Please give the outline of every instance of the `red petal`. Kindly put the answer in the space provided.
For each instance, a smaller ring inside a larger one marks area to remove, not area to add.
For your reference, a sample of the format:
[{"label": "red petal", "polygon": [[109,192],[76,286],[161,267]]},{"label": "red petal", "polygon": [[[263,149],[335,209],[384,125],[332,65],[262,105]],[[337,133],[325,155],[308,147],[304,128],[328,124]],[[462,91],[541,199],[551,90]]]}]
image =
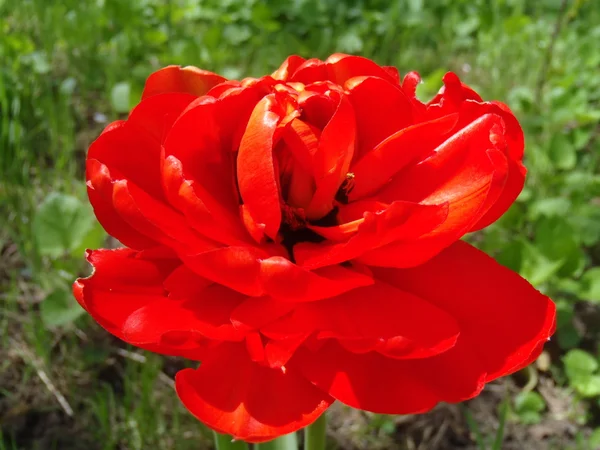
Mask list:
[{"label": "red petal", "polygon": [[382,66],[382,67],[394,80],[394,84],[399,85],[400,85],[400,74],[397,68],[393,66]]},{"label": "red petal", "polygon": [[477,223],[473,225],[469,231],[476,231],[486,227],[494,222],[504,214],[515,201],[524,187],[526,171],[525,165],[518,161],[509,161],[508,174],[503,190],[500,196],[497,200]]},{"label": "red petal", "polygon": [[[141,101],[131,112],[127,121],[128,126],[134,125],[152,137],[158,142],[163,143],[166,137],[173,124],[181,114],[197,97],[186,93],[169,93],[167,94],[160,94]],[[124,157],[117,154],[116,156]]]},{"label": "red petal", "polygon": [[274,95],[269,95],[260,101],[253,112],[241,142],[237,160],[237,175],[240,194],[249,213],[258,224],[264,224],[265,234],[273,239],[277,236],[281,220],[280,195],[276,170],[273,159],[274,137],[277,127],[282,118],[280,107]]},{"label": "red petal", "polygon": [[448,72],[443,77],[444,84],[437,95],[428,103],[428,106],[440,106],[445,113],[457,108],[463,101],[470,100],[474,100],[478,102],[482,101],[481,97],[476,92],[466,85],[461,82],[458,76],[452,72]]},{"label": "red petal", "polygon": [[[176,340],[172,333],[166,333],[153,341],[141,344],[134,340],[130,342],[124,328],[129,318],[139,310],[154,302],[165,301],[178,303],[172,299],[166,300],[163,283],[168,274],[181,262],[175,259],[143,259],[143,253],[126,249],[102,250],[88,252],[87,259],[94,267],[94,272],[90,277],[76,280],[73,288],[76,299],[97,322],[108,331],[123,340],[151,351],[171,355],[197,359],[203,355],[207,347],[207,341],[201,336],[185,336]],[[176,317],[178,312],[175,306],[172,317]]]},{"label": "red petal", "polygon": [[319,219],[323,217],[333,209],[333,201],[341,184],[345,180],[354,154],[356,131],[356,121],[353,108],[347,97],[342,95],[338,107],[323,131],[319,142],[319,146],[314,159],[315,164],[314,171],[317,189],[310,204],[306,210],[306,214],[309,219]]},{"label": "red petal", "polygon": [[113,186],[109,171],[106,167],[98,161],[93,159],[88,159],[86,162],[87,190],[89,199],[93,207],[96,217],[108,234],[112,236],[128,247],[139,250],[153,247],[158,245],[158,242],[142,234],[123,219],[116,210],[112,199],[113,195]]},{"label": "red petal", "polygon": [[197,234],[190,228],[183,216],[165,204],[153,198],[134,184],[125,180],[113,181],[113,200],[115,209],[126,222],[141,233],[171,248],[195,252],[208,250],[215,247],[216,243]]},{"label": "red petal", "polygon": [[260,280],[265,293],[279,300],[287,302],[310,302],[339,295],[356,288],[373,284],[372,278],[365,274],[339,266],[333,266],[311,271],[300,267],[283,257],[272,257],[261,261],[261,271]]},{"label": "red petal", "polygon": [[373,350],[398,359],[406,359],[430,357],[448,350],[455,345],[459,332],[458,324],[449,314],[414,295],[397,289],[388,284],[376,281],[375,285],[354,289],[336,297],[317,302],[298,305],[292,314],[264,326],[261,330],[266,336],[277,339],[287,336],[308,335],[316,331],[319,339],[333,338],[344,343],[369,342],[368,351]]},{"label": "red petal", "polygon": [[173,164],[180,163],[183,171],[183,178],[194,183],[194,190],[200,200],[205,204],[209,211],[224,209],[237,218],[238,206],[238,200],[234,180],[234,165],[233,156],[229,148],[224,148],[221,138],[221,131],[218,113],[220,102],[209,97],[203,97],[190,105],[175,123],[167,137],[164,146],[166,170]]},{"label": "red petal", "polygon": [[[131,180],[151,195],[160,199],[164,198],[160,176],[160,163],[161,143],[151,135],[128,122],[121,121],[110,124],[90,146],[87,157],[88,160],[96,160],[103,164],[112,172],[118,171],[124,178]],[[86,176],[89,180],[89,172]]]},{"label": "red petal", "polygon": [[176,377],[176,389],[181,400],[194,416],[214,430],[231,435],[237,439],[253,442],[262,442],[293,432],[310,424],[326,410],[333,400],[294,372],[268,368],[252,362],[247,355],[243,346],[223,345],[218,348],[210,359],[205,360],[198,370],[188,369],[179,372]]},{"label": "red petal", "polygon": [[132,112],[127,122],[116,122],[108,126],[99,137],[90,147],[87,158],[86,175],[88,182],[90,200],[98,218],[108,232],[127,245],[136,248],[145,248],[154,245],[142,236],[137,236],[115,212],[111,201],[112,187],[102,182],[111,172],[132,181],[156,199],[164,199],[160,176],[160,159],[162,139],[171,127],[174,121],[194,98],[186,94],[167,94],[156,96],[141,102]]},{"label": "red petal", "polygon": [[319,93],[312,90],[306,90],[301,92],[298,99],[299,106],[302,110],[302,120],[308,124],[312,129],[323,130],[328,123],[339,106],[339,102],[337,102],[330,96]]},{"label": "red petal", "polygon": [[374,352],[359,354],[352,353],[344,349],[334,341],[329,342],[315,352],[303,348],[290,361],[289,366],[298,369],[314,384],[345,404],[358,409],[387,414],[410,414],[426,412],[439,402],[459,402],[476,396],[483,389],[486,374],[475,353],[460,337],[457,345],[446,352],[430,358],[400,360],[386,357]]},{"label": "red petal", "polygon": [[503,191],[508,169],[505,155],[499,150],[495,149],[490,139],[494,140],[498,135],[496,127],[500,127],[499,116],[487,115],[482,117],[440,146],[434,155],[418,165],[402,173],[378,194],[383,201],[389,201],[393,198],[407,198],[427,204],[448,204],[448,216],[441,226],[412,242],[399,242],[362,254],[359,261],[369,265],[396,267],[409,267],[421,264],[464,235],[494,204]]},{"label": "red petal", "polygon": [[163,285],[170,299],[179,299],[193,297],[197,296],[209,286],[213,283],[208,280],[201,278],[185,265],[181,265],[170,274],[164,281]]},{"label": "red petal", "polygon": [[186,265],[203,277],[250,296],[260,296],[264,293],[259,282],[259,277],[261,266],[260,259],[269,257],[265,252],[251,247],[231,247],[224,247],[193,255],[183,256]]},{"label": "red petal", "polygon": [[310,271],[299,267],[287,259],[280,256],[269,256],[263,250],[247,247],[225,247],[198,254],[183,256],[185,262],[194,271],[204,277],[250,296],[268,295],[282,301],[297,302],[314,301],[338,295],[354,288],[371,284],[372,280],[369,276],[359,272],[341,267],[330,267],[316,271]]},{"label": "red petal", "polygon": [[327,244],[299,243],[294,246],[294,255],[299,265],[311,269],[339,263],[353,259],[368,251],[395,241],[408,241],[416,239],[439,226],[447,218],[447,205],[422,205],[406,202],[394,202],[385,211],[374,213],[367,213],[355,236],[343,243]]},{"label": "red petal", "polygon": [[327,71],[325,66],[325,62],[313,58],[303,62],[295,71],[288,81],[300,82],[306,84],[327,80]]},{"label": "red petal", "polygon": [[161,342],[161,337],[166,333],[176,332],[202,336],[211,339],[240,341],[244,339],[246,333],[235,329],[231,323],[230,318],[232,311],[244,301],[246,297],[225,287],[213,284],[203,290],[195,296],[181,300],[175,300],[171,298],[162,297],[140,308],[131,314],[124,323],[122,330],[126,341],[135,345],[146,344],[157,344]]},{"label": "red petal", "polygon": [[459,116],[454,114],[433,121],[421,123],[401,130],[391,135],[353,165],[351,169],[354,174],[354,187],[348,196],[350,201],[362,198],[375,192],[387,183],[395,175],[408,165],[413,164],[432,153],[434,149],[445,141],[456,124]]},{"label": "red petal", "polygon": [[225,81],[225,78],[211,72],[196,68],[192,66],[183,67],[171,65],[159,70],[150,75],[146,82],[142,96],[142,100],[148,97],[159,94],[173,92],[187,93],[198,97],[204,95],[214,86]]},{"label": "red petal", "polygon": [[553,333],[555,328],[555,306],[551,300],[537,291],[525,280],[515,273],[497,263],[490,257],[466,243],[459,241],[423,265],[409,269],[375,269],[376,276],[400,288],[419,296],[451,314],[458,321],[461,331],[459,341],[467,341],[477,352],[477,356],[485,365],[488,374],[487,381],[512,373],[540,354],[543,345]]},{"label": "red petal", "polygon": [[358,148],[356,160],[366,154],[391,135],[412,124],[412,105],[399,86],[381,78],[371,77],[357,77],[349,79],[346,83],[346,87],[349,91],[349,98],[356,114]]},{"label": "red petal", "polygon": [[[184,214],[187,221],[196,231],[213,240],[229,245],[238,245],[249,242],[248,235],[241,224],[233,202],[222,204],[210,192],[203,188],[201,184],[185,179],[182,164],[177,158],[171,155],[166,158],[163,163],[163,180],[167,197],[171,203]],[[199,194],[203,197],[204,201],[200,199]]]},{"label": "red petal", "polygon": [[231,314],[231,321],[234,326],[239,329],[250,330],[257,330],[283,316],[293,310],[295,306],[294,304],[278,301],[268,297],[257,297],[248,299],[237,307]]},{"label": "red petal", "polygon": [[369,76],[378,77],[393,83],[397,83],[397,78],[386,69],[378,65],[375,62],[363,57],[337,53],[332,55],[326,60],[326,64],[328,79],[340,85],[344,85],[345,82],[351,78],[359,76]]},{"label": "red petal", "polygon": [[295,118],[286,129],[283,138],[298,164],[307,172],[313,173],[313,159],[318,150],[319,140],[321,133],[319,129],[297,118]]},{"label": "red petal", "polygon": [[275,80],[288,81],[295,72],[306,60],[298,55],[293,55],[288,57],[276,71],[271,75]]}]

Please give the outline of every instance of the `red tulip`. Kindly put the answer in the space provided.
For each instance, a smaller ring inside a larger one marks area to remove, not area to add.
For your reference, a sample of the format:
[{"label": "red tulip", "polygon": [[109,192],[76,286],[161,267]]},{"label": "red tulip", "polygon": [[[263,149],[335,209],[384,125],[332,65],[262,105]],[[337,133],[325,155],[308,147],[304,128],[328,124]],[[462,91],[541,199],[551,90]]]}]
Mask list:
[{"label": "red tulip", "polygon": [[459,402],[476,396],[488,382],[519,370],[536,359],[555,327],[555,305],[521,278],[460,238],[497,220],[514,201],[524,184],[523,133],[513,113],[500,102],[485,102],[451,72],[444,77],[445,85],[433,100],[424,104],[414,96],[419,75],[409,72],[401,82],[397,71],[361,57],[336,54],[324,61],[291,56],[272,76],[234,81],[195,68],[170,66],[149,76],[141,101],[126,121],[111,123],[89,149],[87,160],[87,189],[97,217],[107,231],[128,248],[88,251],[87,258],[95,269],[91,277],[77,280],[73,288],[78,301],[105,329],[126,342],[151,351],[202,361],[198,369],[185,369],[176,375],[177,394],[193,415],[213,429],[250,442],[263,442],[311,424],[336,399],[355,408],[381,413],[400,414],[425,412],[439,402]]}]

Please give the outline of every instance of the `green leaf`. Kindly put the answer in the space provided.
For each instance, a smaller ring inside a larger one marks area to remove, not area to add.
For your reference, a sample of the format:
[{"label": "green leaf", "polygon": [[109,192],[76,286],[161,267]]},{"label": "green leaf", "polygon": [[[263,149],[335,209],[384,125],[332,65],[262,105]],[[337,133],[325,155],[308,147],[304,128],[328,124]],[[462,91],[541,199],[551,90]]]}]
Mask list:
[{"label": "green leaf", "polygon": [[119,82],[113,86],[110,97],[111,99],[111,105],[115,112],[120,113],[128,113],[130,109],[131,99],[131,87],[129,82]]},{"label": "green leaf", "polygon": [[591,375],[598,370],[599,365],[597,360],[589,353],[580,349],[572,349],[563,358],[563,363],[564,363],[567,376],[571,379],[579,378]]},{"label": "green leaf", "polygon": [[600,303],[600,267],[595,267],[586,271],[582,277],[581,282],[582,290],[580,294],[580,298],[593,302]]},{"label": "green leaf", "polygon": [[536,392],[531,391],[527,392],[522,392],[517,395],[514,400],[515,408],[515,412],[520,416],[526,413],[537,413],[539,418],[539,413],[545,409],[546,405],[545,401],[541,395]]},{"label": "green leaf", "polygon": [[534,244],[549,261],[561,261],[562,263],[558,273],[561,277],[569,276],[582,269],[585,262],[583,253],[576,238],[575,232],[570,224],[563,217],[556,216],[552,217],[542,217],[536,225],[535,232]]},{"label": "green leaf", "polygon": [[548,152],[549,156],[556,168],[564,170],[570,170],[575,167],[577,160],[576,150],[574,146],[567,137],[566,135],[561,132],[554,135],[551,140],[549,145]]},{"label": "green leaf", "polygon": [[51,193],[43,200],[35,214],[32,225],[33,234],[37,244],[40,255],[56,258],[79,247],[95,221],[91,208],[75,197],[58,193]]},{"label": "green leaf", "polygon": [[591,449],[593,449],[600,448],[600,428],[596,428],[591,434],[588,441],[589,447]]},{"label": "green leaf", "polygon": [[83,308],[76,302],[71,291],[59,289],[53,292],[44,299],[40,306],[40,313],[42,321],[47,328],[54,328],[70,324],[85,312]]},{"label": "green leaf", "polygon": [[535,220],[542,216],[550,217],[555,216],[561,216],[563,217],[567,214],[571,207],[571,203],[569,199],[562,197],[555,197],[553,198],[545,198],[534,201],[529,207],[528,214],[531,219]]},{"label": "green leaf", "polygon": [[102,227],[98,221],[92,220],[92,224],[87,233],[83,238],[79,246],[75,247],[71,252],[71,255],[75,257],[84,257],[86,249],[95,249],[103,246],[105,242],[107,235]]},{"label": "green leaf", "polygon": [[574,348],[578,346],[582,339],[582,338],[579,332],[571,322],[563,327],[557,330],[556,336],[559,346],[563,349],[570,349]]},{"label": "green leaf", "polygon": [[600,375],[590,375],[588,376],[584,376],[570,380],[571,384],[580,395],[584,397],[595,397],[600,395]]},{"label": "green leaf", "polygon": [[363,42],[359,35],[357,35],[354,31],[350,30],[338,38],[338,46],[341,51],[349,53],[356,53],[360,52],[363,48]]},{"label": "green leaf", "polygon": [[563,264],[563,260],[554,261],[548,258],[535,246],[527,242],[523,242],[523,259],[521,267],[520,274],[529,281],[532,285],[537,286],[547,282],[549,280],[557,273]]}]

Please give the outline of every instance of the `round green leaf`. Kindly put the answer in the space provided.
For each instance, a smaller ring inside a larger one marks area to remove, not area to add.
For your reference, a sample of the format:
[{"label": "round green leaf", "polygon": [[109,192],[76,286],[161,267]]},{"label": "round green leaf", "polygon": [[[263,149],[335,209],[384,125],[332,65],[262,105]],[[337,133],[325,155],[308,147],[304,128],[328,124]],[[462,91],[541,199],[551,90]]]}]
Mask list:
[{"label": "round green leaf", "polygon": [[46,327],[50,328],[54,328],[66,325],[71,323],[86,311],[77,303],[70,291],[61,289],[53,292],[47,296],[40,306],[40,312],[41,318]]},{"label": "round green leaf", "polygon": [[46,197],[37,210],[33,220],[32,227],[40,255],[56,258],[75,249],[80,246],[84,238],[92,227],[95,220],[91,209],[76,197],[58,193],[51,193]]}]

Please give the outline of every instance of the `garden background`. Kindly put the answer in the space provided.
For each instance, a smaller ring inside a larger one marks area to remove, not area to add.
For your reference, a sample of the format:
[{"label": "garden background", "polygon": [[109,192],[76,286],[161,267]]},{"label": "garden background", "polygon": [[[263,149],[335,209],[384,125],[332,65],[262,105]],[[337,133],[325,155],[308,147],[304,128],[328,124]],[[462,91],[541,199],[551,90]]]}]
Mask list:
[{"label": "garden background", "polygon": [[600,450],[600,156],[600,2],[596,0],[67,0],[0,0],[0,450],[18,449],[155,450],[211,449],[211,434],[180,405],[172,386],[174,373],[189,363],[136,350],[109,336],[82,311],[69,293],[73,278],[89,271],[83,257],[84,249],[116,244],[108,240],[87,205],[83,175],[85,153],[89,144],[110,121],[124,116],[139,99],[146,75],[166,64],[194,65],[235,78],[272,72],[289,54],[325,58],[334,51],[359,54],[399,68],[402,74],[417,69],[425,79],[417,91],[422,99],[430,98],[440,88],[442,74],[451,69],[486,98],[506,101],[520,119],[526,135],[527,185],[517,202],[499,222],[468,239],[552,297],[558,304],[558,331],[538,361],[527,370],[488,386],[481,397],[460,406],[441,405],[424,416],[377,416],[336,406],[330,411],[329,434],[332,449],[523,449]]}]

